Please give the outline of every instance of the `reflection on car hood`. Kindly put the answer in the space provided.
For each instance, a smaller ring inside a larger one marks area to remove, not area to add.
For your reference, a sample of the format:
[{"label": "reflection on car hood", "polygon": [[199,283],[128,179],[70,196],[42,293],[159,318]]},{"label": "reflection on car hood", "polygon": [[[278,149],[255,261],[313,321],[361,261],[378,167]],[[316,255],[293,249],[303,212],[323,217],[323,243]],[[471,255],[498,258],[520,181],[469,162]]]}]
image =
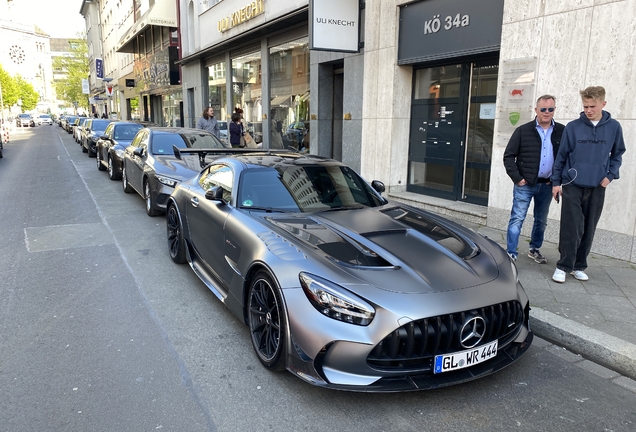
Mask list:
[{"label": "reflection on car hood", "polygon": [[[322,212],[309,215],[269,215],[266,219],[309,247],[318,255],[339,265],[349,273],[367,283],[396,292],[434,292],[460,289],[487,283],[497,278],[498,268],[491,254],[484,250],[485,244],[481,243],[478,235],[470,236],[421,213],[400,206],[381,210],[370,208],[345,211]],[[396,280],[413,282],[396,286]]]},{"label": "reflection on car hood", "polygon": [[157,174],[165,175],[181,181],[194,177],[200,172],[201,168],[199,161],[198,156],[187,155],[183,155],[181,160],[176,159],[175,155],[154,155],[154,169]]}]

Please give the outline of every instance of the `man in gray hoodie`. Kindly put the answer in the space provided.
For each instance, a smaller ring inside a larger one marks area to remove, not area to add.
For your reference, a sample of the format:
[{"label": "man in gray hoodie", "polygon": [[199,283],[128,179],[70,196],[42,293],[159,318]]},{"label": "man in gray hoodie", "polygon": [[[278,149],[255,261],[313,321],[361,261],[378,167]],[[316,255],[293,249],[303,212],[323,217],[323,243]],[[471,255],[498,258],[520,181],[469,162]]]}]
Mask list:
[{"label": "man in gray hoodie", "polygon": [[580,92],[584,109],[579,118],[566,125],[551,176],[553,198],[558,202],[562,197],[559,244],[560,258],[552,278],[556,282],[565,282],[566,273],[571,273],[577,280],[586,281],[590,278],[584,271],[587,267],[587,257],[591,249],[597,224],[602,212],[606,188],[613,180],[618,179],[623,153],[626,151],[621,124],[602,108],[606,105],[604,88],[600,86],[591,86]]}]

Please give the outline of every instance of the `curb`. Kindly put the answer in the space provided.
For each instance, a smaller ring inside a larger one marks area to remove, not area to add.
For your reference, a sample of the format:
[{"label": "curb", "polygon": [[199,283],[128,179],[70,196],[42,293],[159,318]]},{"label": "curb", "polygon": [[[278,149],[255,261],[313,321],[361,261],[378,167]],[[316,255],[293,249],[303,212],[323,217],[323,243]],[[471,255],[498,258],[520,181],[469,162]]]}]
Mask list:
[{"label": "curb", "polygon": [[530,326],[535,335],[554,343],[558,344],[599,364],[620,373],[625,376],[636,380],[636,345],[610,335],[601,332],[537,307],[531,307]]}]

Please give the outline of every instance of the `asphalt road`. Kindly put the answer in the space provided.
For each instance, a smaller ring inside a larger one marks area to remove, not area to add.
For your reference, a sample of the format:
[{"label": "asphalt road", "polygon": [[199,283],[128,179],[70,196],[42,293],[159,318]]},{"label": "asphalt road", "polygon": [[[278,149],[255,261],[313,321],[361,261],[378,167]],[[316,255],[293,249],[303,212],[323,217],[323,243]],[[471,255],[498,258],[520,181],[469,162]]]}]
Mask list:
[{"label": "asphalt road", "polygon": [[366,394],[330,391],[308,385],[287,372],[271,373],[262,368],[252,351],[247,328],[233,317],[196,277],[187,265],[174,265],[167,254],[164,217],[149,218],[145,213],[143,200],[136,194],[123,194],[120,182],[112,182],[59,126],[42,126],[15,132],[0,165],[0,430],[5,431],[355,431],[630,431],[636,430],[636,386],[630,381],[538,338],[523,359],[496,375],[463,385],[431,391],[395,394]]}]

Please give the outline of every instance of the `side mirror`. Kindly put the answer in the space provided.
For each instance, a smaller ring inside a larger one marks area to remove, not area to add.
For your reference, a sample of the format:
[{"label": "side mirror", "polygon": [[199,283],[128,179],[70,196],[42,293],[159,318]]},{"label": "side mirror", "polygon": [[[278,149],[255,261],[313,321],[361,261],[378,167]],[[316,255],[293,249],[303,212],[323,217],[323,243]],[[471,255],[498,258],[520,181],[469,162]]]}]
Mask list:
[{"label": "side mirror", "polygon": [[385,187],[384,183],[378,180],[373,180],[371,184],[372,188],[377,192],[381,194],[384,192],[385,192]]},{"label": "side mirror", "polygon": [[223,197],[223,193],[224,191],[222,187],[218,186],[215,186],[211,188],[206,192],[205,197],[207,200],[216,201],[220,201],[224,203]]},{"label": "side mirror", "polygon": [[103,135],[99,137],[99,139],[107,141],[110,141],[110,138],[108,136],[104,135]]},{"label": "side mirror", "polygon": [[143,148],[138,147],[134,149],[133,153],[135,156],[142,157],[143,155]]}]

